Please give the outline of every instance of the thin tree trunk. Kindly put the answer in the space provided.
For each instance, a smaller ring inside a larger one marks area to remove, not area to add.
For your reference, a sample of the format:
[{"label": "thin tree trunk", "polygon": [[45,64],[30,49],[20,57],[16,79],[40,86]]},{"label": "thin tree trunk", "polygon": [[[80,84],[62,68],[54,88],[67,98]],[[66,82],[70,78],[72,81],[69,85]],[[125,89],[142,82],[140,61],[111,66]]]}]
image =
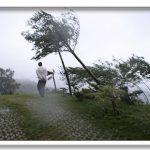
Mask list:
[{"label": "thin tree trunk", "polygon": [[56,88],[57,90],[56,85],[54,74],[54,69],[53,71],[53,80],[55,91],[56,93]]},{"label": "thin tree trunk", "polygon": [[111,100],[113,109],[114,115],[116,115],[116,105],[115,100]]},{"label": "thin tree trunk", "polygon": [[[66,42],[61,34],[61,33],[58,32],[58,34],[60,37],[64,42],[68,48],[69,50],[74,56],[83,67],[93,79],[99,86],[100,84],[99,80],[93,75],[93,74],[84,64],[81,60],[74,52],[68,43]],[[58,27],[57,28],[58,30]]]},{"label": "thin tree trunk", "polygon": [[72,91],[70,82],[67,70],[66,69],[62,56],[60,50],[58,48],[58,52],[63,66],[65,73],[68,84],[69,90],[69,94],[72,95]]},{"label": "thin tree trunk", "polygon": [[[65,66],[61,53],[57,44],[56,45],[56,46],[58,50],[59,55],[64,69],[67,81],[69,90],[69,93],[72,97],[72,91],[70,82],[68,73]],[[54,26],[56,27],[56,31],[59,31],[59,26]],[[62,38],[61,34],[59,32],[55,32],[61,37]],[[56,25],[57,25],[57,24],[56,23]]]},{"label": "thin tree trunk", "polygon": [[94,75],[84,64],[81,60],[74,52],[71,48],[67,43],[65,43],[69,49],[70,51],[73,55],[83,67],[94,80],[99,86],[100,84],[99,80],[94,76]]}]

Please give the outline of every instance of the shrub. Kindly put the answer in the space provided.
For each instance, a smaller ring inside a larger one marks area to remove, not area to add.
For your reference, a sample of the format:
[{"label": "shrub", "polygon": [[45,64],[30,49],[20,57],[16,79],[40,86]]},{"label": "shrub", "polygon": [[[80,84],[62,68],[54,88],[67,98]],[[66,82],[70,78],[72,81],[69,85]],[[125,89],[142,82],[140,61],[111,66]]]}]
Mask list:
[{"label": "shrub", "polygon": [[112,104],[112,106],[114,114],[118,114],[118,112],[116,108],[117,107],[116,102],[117,100],[121,100],[121,96],[125,95],[124,94],[124,91],[120,89],[118,89],[114,87],[107,85],[105,86],[104,86],[101,88],[95,93],[94,94],[96,100],[101,101],[106,101],[106,100],[111,102]]},{"label": "shrub", "polygon": [[90,89],[86,89],[84,88],[79,92],[75,92],[74,94],[77,98],[78,100],[89,99],[94,99],[94,97],[93,93]]}]

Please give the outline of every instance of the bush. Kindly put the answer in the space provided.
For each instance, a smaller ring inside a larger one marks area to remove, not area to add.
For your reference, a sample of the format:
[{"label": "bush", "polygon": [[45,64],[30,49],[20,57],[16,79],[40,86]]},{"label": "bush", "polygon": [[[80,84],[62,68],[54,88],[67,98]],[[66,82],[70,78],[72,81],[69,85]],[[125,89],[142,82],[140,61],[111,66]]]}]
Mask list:
[{"label": "bush", "polygon": [[93,92],[89,89],[84,89],[84,88],[79,92],[75,92],[74,94],[77,98],[78,100],[89,99],[94,99],[94,97]]},{"label": "bush", "polygon": [[120,89],[118,89],[114,87],[107,85],[105,86],[104,86],[97,91],[94,95],[96,100],[101,101],[110,101],[112,104],[112,106],[114,114],[118,114],[118,112],[116,108],[117,107],[116,102],[117,100],[121,100],[121,98],[124,94],[124,91]]}]

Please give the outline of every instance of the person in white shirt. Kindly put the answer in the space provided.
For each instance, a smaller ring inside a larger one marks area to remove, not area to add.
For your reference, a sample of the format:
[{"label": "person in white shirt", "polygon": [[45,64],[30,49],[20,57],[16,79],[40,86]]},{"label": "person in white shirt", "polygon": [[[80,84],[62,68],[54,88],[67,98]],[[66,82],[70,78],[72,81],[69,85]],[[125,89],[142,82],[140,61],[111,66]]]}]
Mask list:
[{"label": "person in white shirt", "polygon": [[39,66],[36,71],[37,76],[39,80],[37,86],[37,90],[38,88],[39,94],[43,97],[44,97],[45,91],[45,87],[47,79],[47,69],[42,66],[42,62],[39,62],[38,65]]}]

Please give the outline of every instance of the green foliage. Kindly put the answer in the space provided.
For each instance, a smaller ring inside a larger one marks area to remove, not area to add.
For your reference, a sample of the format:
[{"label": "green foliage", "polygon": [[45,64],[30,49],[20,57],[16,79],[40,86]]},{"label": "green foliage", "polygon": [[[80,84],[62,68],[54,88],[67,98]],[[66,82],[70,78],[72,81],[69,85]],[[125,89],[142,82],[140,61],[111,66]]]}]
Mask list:
[{"label": "green foliage", "polygon": [[[112,68],[108,64],[108,62],[105,62],[103,63],[99,61],[100,64],[94,64],[94,66],[86,66],[95,76],[99,81],[102,84],[98,85],[97,85],[93,79],[83,68],[79,67],[69,67],[68,66],[67,71],[69,75],[71,85],[74,91],[74,92],[79,91],[79,89],[83,87],[88,84],[90,90],[91,89],[93,91],[97,91],[99,87],[101,87],[105,85],[116,85],[118,80],[118,76],[116,70]],[[60,73],[61,77],[62,75],[62,80],[65,80],[65,74],[63,70],[61,68]]]},{"label": "green foliage", "polygon": [[70,94],[72,95],[68,74],[65,68],[61,54],[61,52],[66,51],[70,52],[78,61],[98,85],[100,83],[99,82],[92,73],[81,60],[74,52],[76,44],[77,44],[80,30],[80,26],[78,18],[75,15],[73,11],[69,10],[68,12],[62,13],[60,18],[54,17],[54,16],[43,11],[36,12],[34,16],[30,19],[28,23],[31,27],[32,31],[27,31],[22,33],[26,40],[35,44],[33,48],[36,52],[35,56],[32,58],[37,60],[41,58],[46,56],[51,53],[56,53],[58,52],[62,62],[65,73],[69,88]]},{"label": "green foliage", "polygon": [[114,112],[114,114],[118,113],[116,109],[117,106],[116,103],[117,100],[121,100],[121,98],[124,94],[124,91],[120,89],[117,89],[111,86],[105,85],[107,86],[104,86],[97,91],[94,95],[96,100],[101,101],[110,101],[112,103],[112,107]]},{"label": "green foliage", "polygon": [[[68,67],[67,69],[66,67],[70,81],[70,84],[72,88],[74,93],[80,91],[78,90],[86,84],[85,78],[89,76],[86,71],[82,68],[81,67],[77,67],[73,68],[74,67]],[[60,67],[61,71],[60,69],[61,80],[66,81],[65,74],[64,70],[61,68]],[[66,83],[67,85],[67,82]]]},{"label": "green foliage", "polygon": [[93,67],[93,70],[96,75],[96,77],[100,80],[101,84],[100,83],[101,87],[107,85],[114,86],[118,86],[118,83],[120,80],[118,72],[114,66],[113,67],[113,63],[107,61],[103,61],[99,60],[97,64],[96,62]]},{"label": "green foliage", "polygon": [[95,98],[98,100],[104,100],[102,101],[107,100],[115,100],[113,99],[117,100],[120,100],[123,95],[124,95],[124,91],[120,89],[117,89],[111,86],[107,85],[105,86],[104,86],[98,90],[95,94]]},{"label": "green foliage", "polygon": [[141,57],[133,55],[131,58],[130,57],[128,61],[129,63],[132,68],[132,72],[135,74],[136,73],[140,75],[141,77],[146,78],[150,78],[150,65],[146,60],[145,62],[144,57]]},{"label": "green foliage", "polygon": [[90,99],[94,100],[94,96],[92,91],[89,89],[82,88],[82,90],[80,91],[75,92],[74,94],[77,99],[77,100],[81,101],[85,99],[89,99],[92,100]]},{"label": "green foliage", "polygon": [[14,94],[17,89],[19,88],[19,84],[17,83],[16,82],[14,78],[13,80],[14,73],[15,72],[9,69],[3,70],[5,69],[0,68],[0,94]]},{"label": "green foliage", "polygon": [[[53,15],[47,13],[41,10],[41,11],[36,12],[32,18],[28,21],[28,25],[31,27],[31,31],[22,32],[22,34],[25,38],[27,41],[31,42],[35,45],[34,46],[32,50],[36,51],[35,55],[32,59],[38,60],[52,53],[58,53],[60,57],[63,67],[69,88],[70,95],[72,95],[72,93],[69,79],[68,74],[66,70],[65,64],[61,55],[61,52],[66,51],[73,52],[78,41],[80,26],[79,21],[75,14],[72,10],[69,10],[61,14],[59,18]],[[55,82],[54,80],[54,84],[55,86]]]},{"label": "green foliage", "polygon": [[133,55],[133,56],[129,58],[125,61],[124,61],[120,59],[118,60],[114,59],[114,62],[118,63],[115,65],[117,66],[115,66],[120,75],[121,81],[120,85],[121,84],[125,84],[126,82],[126,84],[130,83],[135,84],[140,83],[143,79],[144,78],[149,78],[150,72],[150,64],[143,59],[145,58],[137,56]]},{"label": "green foliage", "polygon": [[41,10],[41,11],[36,12],[32,18],[28,21],[28,25],[32,28],[31,29],[30,31],[22,32],[22,34],[25,38],[28,41],[33,43],[34,45],[33,49],[31,49],[36,51],[36,52],[34,57],[32,58],[37,60],[39,59],[46,56],[51,53],[56,53],[59,51],[68,51],[68,48],[65,43],[67,42],[70,46],[73,50],[74,49],[76,45],[78,40],[80,27],[79,22],[73,11],[70,10],[65,12],[61,14],[61,17],[56,17]]},{"label": "green foliage", "polygon": [[[148,79],[150,66],[149,63],[145,61],[143,57],[139,57],[134,55],[133,56],[126,60],[127,61],[118,60],[114,59],[112,63],[107,61],[103,61],[99,60],[98,62],[93,64],[93,66],[86,66],[95,76],[99,81],[100,85],[96,84],[94,80],[83,68],[79,67],[69,67],[67,68],[67,72],[68,72],[71,84],[71,86],[74,92],[79,97],[83,97],[84,94],[80,92],[82,88],[87,87],[92,92],[96,92],[101,88],[103,88],[103,86],[111,86],[115,88],[113,89],[123,89],[126,94],[122,97],[122,100],[125,101],[130,104],[141,103],[141,100],[139,99],[139,95],[143,94],[148,104],[148,98],[142,89],[139,85],[140,83],[144,83],[147,87],[150,91],[150,89],[147,84],[142,80],[144,79]],[[62,75],[62,80],[65,80],[64,76],[65,76],[64,72],[60,71],[61,77]],[[130,88],[134,89],[131,93]]]},{"label": "green foliage", "polygon": [[89,100],[77,101],[73,100],[71,101],[67,101],[69,106],[71,107],[70,109],[77,112],[80,116],[87,119],[98,128],[102,130],[102,135],[104,131],[108,131],[111,136],[110,140],[149,140],[150,138],[150,126],[149,128],[150,120],[149,121],[150,114],[150,105],[129,105],[121,101],[118,101],[117,106],[119,113],[119,115],[112,115],[111,103],[107,100],[108,101],[102,101],[102,100],[97,103],[97,101],[87,101]]},{"label": "green foliage", "polygon": [[139,90],[136,91],[142,91],[141,93],[137,93],[139,94],[143,93],[144,97],[145,96],[147,103],[149,102],[148,98],[145,93],[140,87],[138,84],[143,83],[144,83],[149,90],[150,90],[150,89],[147,84],[143,81],[144,78],[148,79],[148,78],[150,74],[150,65],[149,63],[145,61],[143,57],[139,57],[134,55],[128,59],[125,61],[124,61],[120,59],[118,60],[114,59],[114,62],[118,63],[115,65],[116,69],[118,72],[120,80],[119,86],[122,87],[126,86],[131,87],[135,87]]}]

